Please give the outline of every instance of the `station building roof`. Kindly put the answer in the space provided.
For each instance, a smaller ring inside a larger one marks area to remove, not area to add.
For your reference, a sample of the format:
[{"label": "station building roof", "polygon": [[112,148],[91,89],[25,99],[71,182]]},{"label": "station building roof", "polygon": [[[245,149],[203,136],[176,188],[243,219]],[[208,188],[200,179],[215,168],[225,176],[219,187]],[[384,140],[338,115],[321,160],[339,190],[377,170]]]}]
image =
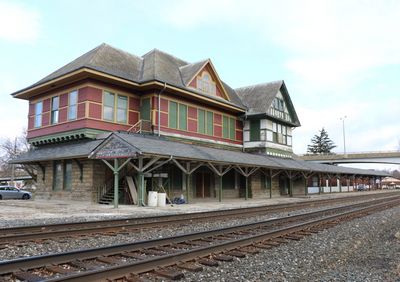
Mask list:
[{"label": "station building roof", "polygon": [[387,173],[378,171],[346,167],[314,163],[296,159],[288,158],[279,158],[261,154],[248,153],[185,143],[178,142],[169,140],[164,137],[159,137],[150,135],[132,134],[118,132],[114,132],[102,139],[91,140],[38,147],[30,151],[15,158],[11,163],[32,164],[44,161],[80,158],[107,159],[121,158],[119,159],[136,158],[140,156],[147,157],[152,157],[173,158],[177,160],[183,160],[225,165],[236,165],[244,167],[258,167],[277,170],[285,170],[309,173],[337,174],[375,176],[388,176]]}]

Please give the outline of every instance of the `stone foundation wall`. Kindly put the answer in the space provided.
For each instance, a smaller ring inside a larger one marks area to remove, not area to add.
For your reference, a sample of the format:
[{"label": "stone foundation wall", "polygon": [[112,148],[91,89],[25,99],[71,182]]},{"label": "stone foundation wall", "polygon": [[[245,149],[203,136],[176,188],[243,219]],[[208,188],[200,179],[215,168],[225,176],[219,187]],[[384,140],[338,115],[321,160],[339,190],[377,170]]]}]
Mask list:
[{"label": "stone foundation wall", "polygon": [[[97,191],[99,186],[104,185],[105,179],[105,165],[96,160],[80,160],[83,172],[81,181],[81,171],[76,161],[72,161],[72,169],[71,176],[72,174],[71,189],[69,190],[59,190],[57,191],[53,190],[54,172],[53,174],[54,165],[53,161],[42,163],[45,169],[45,177],[43,181],[43,171],[38,167],[37,185],[37,189],[35,193],[35,198],[41,199],[72,200],[93,202],[97,202]],[[64,181],[64,170],[62,170],[61,177],[62,181]]]}]

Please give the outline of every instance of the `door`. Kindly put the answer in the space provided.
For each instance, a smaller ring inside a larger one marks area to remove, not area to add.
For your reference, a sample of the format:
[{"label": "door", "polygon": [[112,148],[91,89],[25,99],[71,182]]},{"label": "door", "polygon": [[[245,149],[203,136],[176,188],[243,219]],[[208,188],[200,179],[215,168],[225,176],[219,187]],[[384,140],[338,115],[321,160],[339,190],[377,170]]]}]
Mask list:
[{"label": "door", "polygon": [[211,182],[212,177],[212,173],[207,172],[203,171],[198,171],[200,172],[197,172],[195,177],[196,179],[196,197],[199,198],[204,198],[211,197],[211,192],[212,180]]}]

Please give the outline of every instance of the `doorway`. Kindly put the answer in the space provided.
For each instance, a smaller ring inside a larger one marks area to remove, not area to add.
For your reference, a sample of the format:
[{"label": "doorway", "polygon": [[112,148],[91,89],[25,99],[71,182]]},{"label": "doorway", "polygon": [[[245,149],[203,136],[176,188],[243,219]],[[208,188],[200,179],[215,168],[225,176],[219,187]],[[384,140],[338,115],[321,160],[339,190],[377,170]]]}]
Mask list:
[{"label": "doorway", "polygon": [[210,198],[212,195],[212,189],[214,181],[213,182],[214,177],[213,173],[207,169],[203,169],[198,171],[195,173],[195,181],[196,197],[199,198]]}]

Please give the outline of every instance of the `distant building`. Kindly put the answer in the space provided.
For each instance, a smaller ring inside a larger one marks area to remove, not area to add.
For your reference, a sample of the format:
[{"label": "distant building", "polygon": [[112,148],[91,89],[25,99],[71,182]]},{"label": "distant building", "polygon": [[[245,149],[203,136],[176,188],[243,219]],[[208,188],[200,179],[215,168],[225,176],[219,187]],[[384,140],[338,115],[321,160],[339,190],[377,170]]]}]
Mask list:
[{"label": "distant building", "polygon": [[[138,200],[142,204],[146,190],[165,188],[171,198],[183,194],[188,200],[206,198],[268,197],[298,194],[307,194],[307,184],[311,177],[320,177],[328,175],[344,177],[359,175],[370,177],[382,176],[378,172],[315,164],[293,159],[293,128],[301,126],[285,83],[279,81],[233,89],[221,79],[209,58],[193,64],[156,49],[141,56],[136,56],[106,44],[102,44],[32,85],[12,94],[16,98],[29,101],[28,127],[28,140],[34,147],[30,152],[17,158],[12,162],[34,165],[38,171],[36,196],[43,198],[70,199],[105,202],[114,198],[114,186],[125,187],[131,175],[139,194]],[[130,203],[137,196],[130,196],[127,189],[118,193],[120,202]]]}]

